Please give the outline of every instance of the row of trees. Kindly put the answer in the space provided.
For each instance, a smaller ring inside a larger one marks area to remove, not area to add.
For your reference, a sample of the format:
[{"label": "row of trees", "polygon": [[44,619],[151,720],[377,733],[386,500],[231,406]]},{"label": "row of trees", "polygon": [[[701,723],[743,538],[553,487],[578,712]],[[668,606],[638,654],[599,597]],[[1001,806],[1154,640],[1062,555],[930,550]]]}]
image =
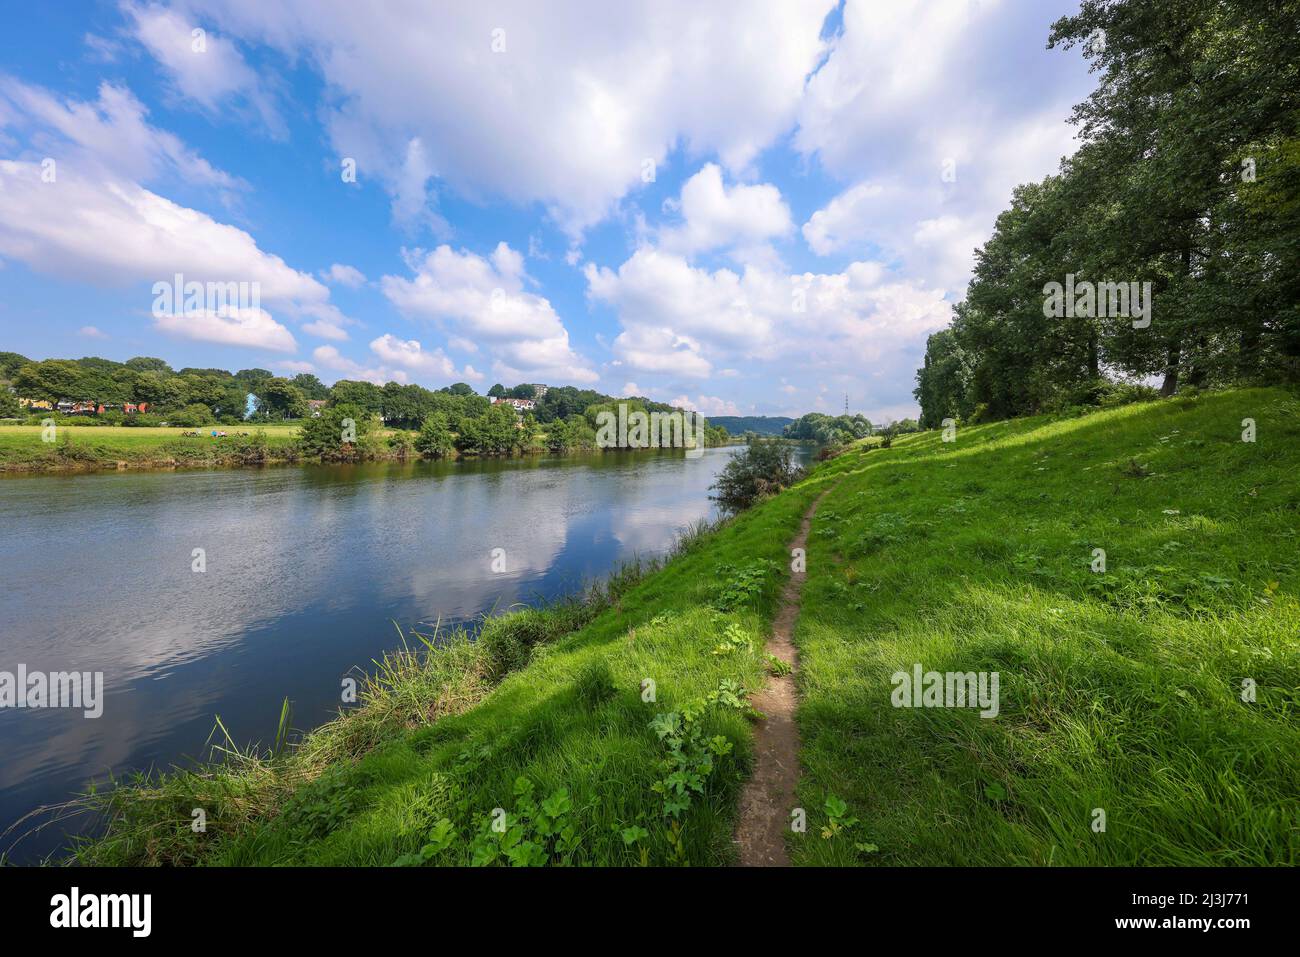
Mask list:
[{"label": "row of trees", "polygon": [[[1002,417],[1032,413],[1058,405],[1101,401],[1121,383],[1158,382],[1164,396],[1183,388],[1294,380],[1300,373],[1300,42],[1295,3],[1259,3],[1252,0],[1083,0],[1079,12],[1054,23],[1048,46],[1080,47],[1100,75],[1098,89],[1073,111],[1082,145],[1055,176],[1016,189],[991,238],[977,253],[973,279],[950,327],[930,337],[914,395],[922,407],[921,425],[935,428],[945,417]],[[1149,314],[1115,314],[1116,299],[1045,306],[1049,283],[1065,284],[1070,273],[1074,283],[1150,283]]]},{"label": "row of trees", "polygon": [[462,418],[455,431],[446,412],[432,412],[413,436],[408,431],[396,431],[385,438],[379,416],[365,407],[347,402],[325,406],[319,415],[303,420],[299,433],[299,449],[305,456],[318,456],[326,460],[375,458],[390,453],[416,453],[427,458],[444,458],[454,450],[465,454],[502,455],[519,453],[533,447],[538,434],[536,422],[527,418],[521,424],[509,406],[490,406],[479,416]]},{"label": "row of trees", "polygon": [[[188,427],[215,423],[304,420],[304,454],[339,454],[344,444],[360,449],[378,438],[378,426],[420,431],[414,442],[417,452],[433,457],[456,451],[487,455],[508,454],[532,447],[543,429],[547,447],[555,451],[596,448],[596,413],[626,404],[629,410],[672,412],[671,406],[642,399],[615,399],[592,390],[565,386],[550,388],[531,413],[520,418],[510,405],[495,405],[463,381],[437,390],[391,382],[381,386],[370,382],[343,379],[328,387],[309,372],[282,378],[267,370],[173,369],[162,359],[141,356],[122,363],[95,357],[33,361],[15,352],[0,353],[0,418],[21,414],[15,396],[2,386],[9,383],[19,396],[52,401],[90,401],[111,405],[148,402],[153,414],[132,419],[148,425],[163,420]],[[495,385],[490,392],[523,398],[536,395],[532,384],[508,390]],[[361,430],[354,441],[342,442],[340,422],[350,418]],[[726,429],[710,428],[706,444],[721,444],[727,440]],[[324,407],[313,412],[309,400],[324,401]]]},{"label": "row of trees", "polygon": [[[33,361],[15,352],[0,352],[0,384],[8,384],[19,397],[57,402],[65,400],[116,405],[147,403],[154,412],[180,425],[244,421],[265,422],[302,419],[311,416],[310,400],[356,406],[398,428],[417,428],[433,412],[443,412],[455,423],[465,416],[481,416],[489,407],[489,400],[476,394],[467,383],[458,383],[436,391],[392,382],[382,387],[368,382],[341,380],[329,388],[310,372],[287,378],[259,368],[238,370],[186,368],[175,370],[162,359],[141,356],[121,362],[95,357]],[[18,415],[15,396],[0,388],[0,414]]]},{"label": "row of trees", "polygon": [[[294,395],[291,387],[296,385],[302,376],[280,381],[281,386],[266,404],[266,411],[272,417],[298,418],[305,414],[305,399],[324,398],[332,405],[352,405],[377,416],[387,425],[394,428],[417,429],[433,414],[445,416],[452,431],[459,433],[468,420],[482,418],[492,407],[490,397],[533,398],[536,390],[532,384],[520,385],[508,390],[498,384],[491,388],[487,396],[481,396],[467,383],[461,382],[436,390],[390,382],[382,386],[366,381],[340,380],[328,389],[321,385],[319,393]],[[583,415],[594,405],[621,401],[592,390],[562,386],[552,388],[537,402],[531,417],[545,425]],[[632,401],[644,408],[670,412],[671,406],[642,399]],[[263,409],[259,397],[259,413]]]},{"label": "row of trees", "polygon": [[353,380],[339,380],[327,391],[330,405],[348,405],[357,407],[380,418],[386,424],[395,428],[418,429],[430,415],[440,414],[446,417],[454,430],[458,431],[463,420],[483,416],[491,406],[490,400],[478,394],[466,383],[459,383],[433,391],[418,385],[405,385],[394,382],[379,386],[369,382]]},{"label": "row of trees", "polygon": [[537,398],[537,386],[533,384],[521,384],[509,389],[500,383],[496,383],[485,393],[491,398],[511,398],[532,400]]},{"label": "row of trees", "polygon": [[808,413],[785,427],[782,433],[786,439],[815,442],[824,445],[841,445],[854,440],[864,438],[872,434],[873,424],[862,414],[833,416],[821,413]]},{"label": "row of trees", "polygon": [[[93,402],[109,406],[146,403],[156,414],[168,416],[178,424],[193,425],[216,421],[232,423],[244,420],[249,410],[249,397],[253,396],[254,410],[252,418],[263,421],[299,417],[307,413],[307,399],[327,399],[331,391],[313,374],[301,374],[289,379],[276,376],[268,370],[254,368],[233,372],[212,368],[185,368],[175,371],[166,361],[153,357],[137,357],[121,362],[95,357],[33,361],[18,353],[4,352],[0,354],[0,381],[11,387],[16,395],[35,400]],[[1,412],[16,415],[16,400],[6,387]]]},{"label": "row of trees", "polygon": [[[424,419],[414,437],[398,432],[389,438],[390,448],[410,446],[410,450],[428,458],[443,458],[454,452],[488,456],[518,454],[542,446],[555,452],[597,449],[597,431],[587,415],[576,415],[542,424],[532,415],[518,416],[511,406],[500,404],[488,406],[478,415],[462,414],[456,418],[444,411],[434,411]],[[379,434],[380,419],[377,414],[357,404],[344,403],[328,405],[319,416],[304,421],[301,432],[303,453],[325,457],[369,457],[384,449]],[[706,429],[706,445],[724,444],[728,438],[726,429]]]},{"label": "row of trees", "polygon": [[[543,428],[531,414],[520,418],[508,405],[491,405],[476,415],[461,414],[454,418],[445,411],[434,411],[424,419],[412,440],[395,434],[394,441],[410,441],[412,450],[427,458],[443,458],[455,451],[464,454],[491,456],[517,454],[535,448]],[[377,415],[358,405],[346,403],[327,407],[320,416],[304,421],[301,432],[304,453],[329,458],[345,454],[364,458],[381,450],[383,444],[378,440],[380,421]],[[544,446],[552,451],[559,452],[596,448],[596,433],[583,416],[575,415],[566,420],[554,420],[545,426]]]}]

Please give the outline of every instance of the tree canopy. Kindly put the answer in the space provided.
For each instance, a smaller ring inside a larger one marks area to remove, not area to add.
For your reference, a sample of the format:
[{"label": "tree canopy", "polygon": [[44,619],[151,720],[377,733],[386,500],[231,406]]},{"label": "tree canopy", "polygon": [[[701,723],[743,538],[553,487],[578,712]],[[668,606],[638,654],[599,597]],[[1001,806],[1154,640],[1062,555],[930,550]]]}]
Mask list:
[{"label": "tree canopy", "polygon": [[[914,394],[922,408],[921,424],[932,428],[947,417],[1006,417],[1071,403],[1096,401],[1121,383],[1156,379],[1167,396],[1186,386],[1294,380],[1300,372],[1300,40],[1294,5],[1212,0],[1083,0],[1077,14],[1059,19],[1052,28],[1048,46],[1080,49],[1100,78],[1097,88],[1072,114],[1082,144],[1053,177],[1018,187],[986,244],[977,253],[973,278],[949,328],[930,336]],[[1140,319],[1098,295],[1056,316],[1045,305],[1049,284],[1068,280],[1091,287],[1107,283],[1149,285],[1148,311]]]},{"label": "tree canopy", "polygon": [[829,445],[837,445],[868,436],[872,433],[873,425],[866,417],[859,414],[832,416],[821,413],[808,413],[785,427],[783,433],[785,438],[806,441],[812,441]]}]

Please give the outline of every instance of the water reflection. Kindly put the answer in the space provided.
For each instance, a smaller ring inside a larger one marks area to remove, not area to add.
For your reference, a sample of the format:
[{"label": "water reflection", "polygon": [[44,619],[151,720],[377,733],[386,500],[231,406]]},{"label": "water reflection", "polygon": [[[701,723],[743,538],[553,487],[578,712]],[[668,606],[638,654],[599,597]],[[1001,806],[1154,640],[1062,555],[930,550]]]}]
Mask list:
[{"label": "water reflection", "polygon": [[[291,697],[297,727],[316,725],[337,709],[341,676],[396,643],[394,624],[467,620],[489,609],[561,594],[606,573],[622,559],[664,552],[680,529],[712,514],[707,488],[732,449],[715,449],[692,461],[675,452],[478,462],[386,464],[249,470],[11,478],[0,483],[0,669],[104,671],[105,712],[97,721],[69,711],[0,710],[0,830],[36,805],[64,800],[95,775],[175,762],[200,753],[217,713],[239,742],[271,739],[282,698]],[[50,831],[19,847],[18,860],[54,848],[59,835]],[[505,549],[505,573],[491,572],[493,548]],[[192,571],[194,549],[203,549],[206,571]]]}]

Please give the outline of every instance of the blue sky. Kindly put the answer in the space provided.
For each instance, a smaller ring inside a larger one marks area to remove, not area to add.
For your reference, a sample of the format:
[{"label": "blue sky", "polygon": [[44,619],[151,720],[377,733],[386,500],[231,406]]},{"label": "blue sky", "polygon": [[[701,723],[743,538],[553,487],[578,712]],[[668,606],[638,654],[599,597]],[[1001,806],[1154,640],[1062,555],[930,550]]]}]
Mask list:
[{"label": "blue sky", "polygon": [[[946,325],[969,276],[972,249],[985,239],[1015,184],[1050,174],[1074,145],[1068,112],[1094,85],[1080,52],[1045,49],[1050,22],[1075,6],[1050,0],[934,0],[916,5],[793,0],[701,4],[675,0],[586,3],[363,4],[316,0],[163,2],[4,4],[0,47],[0,348],[45,357],[158,355],[179,366],[247,368],[442,386],[453,381],[572,384],[688,405],[709,414],[792,414],[850,408],[878,419],[913,414],[912,379],[929,333]],[[258,304],[157,314],[152,287],[180,273],[189,281],[257,283]]]}]

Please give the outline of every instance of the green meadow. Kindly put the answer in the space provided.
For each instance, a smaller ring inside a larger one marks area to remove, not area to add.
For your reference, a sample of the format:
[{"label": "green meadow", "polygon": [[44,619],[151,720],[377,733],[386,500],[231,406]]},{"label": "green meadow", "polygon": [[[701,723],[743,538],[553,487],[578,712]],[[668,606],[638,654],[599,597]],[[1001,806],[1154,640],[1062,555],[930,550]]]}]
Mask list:
[{"label": "green meadow", "polygon": [[[833,792],[859,816],[858,841],[878,848],[868,852],[809,834],[796,840],[796,861],[806,864],[1260,865],[1300,861],[1300,481],[1300,402],[1282,391],[1251,390],[1134,405],[1059,422],[1035,417],[961,429],[950,444],[933,431],[869,454],[821,508],[813,531],[798,639],[802,653],[803,800],[811,808]],[[1001,707],[996,719],[981,718],[975,709],[892,708],[890,675],[919,663],[928,671],[999,672]],[[1256,442],[1241,441],[1245,418],[1256,420]],[[1094,549],[1105,550],[1105,572],[1093,572]],[[1093,830],[1097,808],[1105,813],[1105,831]],[[1254,682],[1254,701],[1242,701],[1247,680]]]},{"label": "green meadow", "polygon": [[[799,795],[807,826],[789,834],[794,863],[808,865],[1294,865],[1300,858],[1300,558],[1300,401],[1284,391],[1258,389],[1141,403],[1075,417],[1037,417],[960,428],[948,443],[937,430],[896,439],[889,448],[856,444],[795,486],[716,528],[695,530],[662,567],[629,568],[581,600],[489,618],[478,635],[403,636],[404,647],[371,667],[357,706],[299,740],[255,752],[229,746],[223,762],[134,780],[90,796],[108,830],[76,849],[82,864],[369,865],[713,865],[733,863],[737,797],[751,765],[752,713],[746,697],[766,676],[762,645],[792,560],[787,547],[811,501],[827,489],[813,525],[799,622],[801,766]],[[997,717],[970,707],[894,707],[894,673],[923,670],[1000,675]],[[1256,421],[1256,442],[1241,441],[1244,418]],[[192,809],[205,809],[206,831],[191,828]]]},{"label": "green meadow", "polygon": [[[242,460],[243,455],[265,441],[264,449],[272,457],[289,452],[296,444],[298,425],[211,426],[188,429],[176,427],[78,426],[60,423],[54,429],[52,443],[44,440],[45,429],[38,425],[0,425],[0,470],[31,471],[105,467],[121,462],[133,467],[144,467],[224,464]],[[214,429],[226,431],[227,436],[215,439],[210,433]],[[197,437],[183,436],[188,431],[199,432]]]}]

